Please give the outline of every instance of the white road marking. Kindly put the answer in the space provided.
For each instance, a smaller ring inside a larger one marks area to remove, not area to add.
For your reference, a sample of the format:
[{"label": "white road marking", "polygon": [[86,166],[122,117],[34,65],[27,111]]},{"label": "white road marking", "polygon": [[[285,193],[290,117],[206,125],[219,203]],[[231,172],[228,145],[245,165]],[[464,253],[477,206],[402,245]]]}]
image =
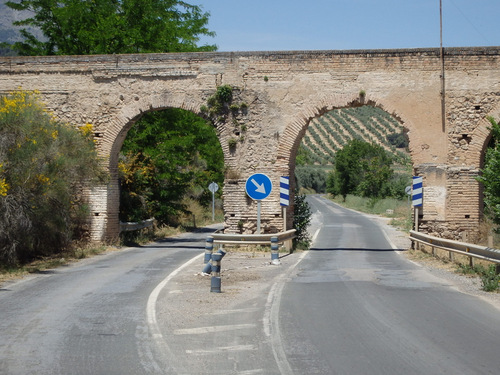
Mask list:
[{"label": "white road marking", "polygon": [[254,324],[240,324],[238,325],[232,325],[214,326],[200,327],[194,328],[178,329],[173,331],[174,335],[185,335],[202,334],[218,332],[233,331],[231,330],[245,329],[254,328],[257,326]]},{"label": "white road marking", "polygon": [[222,352],[226,352],[247,351],[254,351],[258,348],[253,345],[234,345],[236,346],[220,347],[216,348],[207,350],[202,349],[198,350],[186,350],[184,351],[188,354],[216,354]]}]

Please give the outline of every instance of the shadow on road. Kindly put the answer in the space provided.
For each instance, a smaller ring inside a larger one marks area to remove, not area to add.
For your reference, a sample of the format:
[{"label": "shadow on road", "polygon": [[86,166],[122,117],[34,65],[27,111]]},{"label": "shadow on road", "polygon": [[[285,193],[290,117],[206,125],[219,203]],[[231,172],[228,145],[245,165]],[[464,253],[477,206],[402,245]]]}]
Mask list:
[{"label": "shadow on road", "polygon": [[316,248],[314,247],[309,250],[311,251],[352,251],[373,252],[387,252],[402,251],[406,251],[402,249],[380,249],[360,248]]}]

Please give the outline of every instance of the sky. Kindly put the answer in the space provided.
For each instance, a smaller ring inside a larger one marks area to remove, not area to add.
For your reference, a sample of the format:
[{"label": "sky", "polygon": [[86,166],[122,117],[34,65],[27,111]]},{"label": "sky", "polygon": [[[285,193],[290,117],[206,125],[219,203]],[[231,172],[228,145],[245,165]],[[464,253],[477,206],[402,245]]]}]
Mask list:
[{"label": "sky", "polygon": [[[217,34],[214,38],[203,37],[200,44],[216,44],[219,51],[339,50],[363,49],[430,48],[440,46],[440,0],[192,0],[187,3],[201,6],[203,10],[210,13],[208,28]],[[500,46],[500,0],[442,0],[443,40],[443,47],[496,46]]]}]

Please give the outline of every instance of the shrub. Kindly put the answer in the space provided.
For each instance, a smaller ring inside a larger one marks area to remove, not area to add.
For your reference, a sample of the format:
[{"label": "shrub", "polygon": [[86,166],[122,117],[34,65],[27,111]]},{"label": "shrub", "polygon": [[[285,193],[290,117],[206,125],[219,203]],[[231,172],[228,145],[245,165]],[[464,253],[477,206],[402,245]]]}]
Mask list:
[{"label": "shrub", "polygon": [[309,205],[306,200],[306,195],[300,194],[296,191],[294,201],[294,211],[293,228],[296,230],[294,242],[294,247],[306,249],[310,248],[311,241],[310,236],[307,229],[310,224],[311,218],[312,213]]},{"label": "shrub", "polygon": [[92,126],[88,124],[79,130],[58,122],[44,109],[34,92],[17,91],[0,98],[0,261],[8,264],[21,263],[40,256],[58,252],[68,247],[72,240],[84,234],[87,215],[87,209],[81,194],[84,186],[104,179],[92,138]]},{"label": "shrub", "polygon": [[496,274],[496,266],[494,265],[489,265],[488,269],[484,271],[481,275],[482,286],[484,291],[490,292],[498,290],[500,287],[500,274]]}]

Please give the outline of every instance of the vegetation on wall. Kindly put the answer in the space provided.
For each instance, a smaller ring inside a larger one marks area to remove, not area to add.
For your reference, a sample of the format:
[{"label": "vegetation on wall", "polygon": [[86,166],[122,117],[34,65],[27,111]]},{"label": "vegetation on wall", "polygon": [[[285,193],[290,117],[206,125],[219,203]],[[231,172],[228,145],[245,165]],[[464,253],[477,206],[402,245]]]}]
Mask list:
[{"label": "vegetation on wall", "polygon": [[238,143],[244,141],[247,128],[246,124],[241,121],[241,116],[247,115],[248,105],[244,102],[238,103],[234,100],[233,95],[235,89],[229,85],[222,85],[217,87],[216,92],[207,99],[207,105],[203,105],[200,109],[201,114],[211,121],[214,126],[221,123],[225,124],[229,123],[232,124],[232,136],[227,139],[227,143],[230,150],[234,151]]},{"label": "vegetation on wall", "polygon": [[99,162],[92,137],[92,126],[88,123],[79,130],[57,121],[46,111],[35,93],[20,91],[0,97],[0,262],[10,264],[22,263],[44,255],[58,253],[70,246],[72,240],[82,238],[87,228],[88,209],[82,197],[82,188],[104,181],[104,175]]}]

